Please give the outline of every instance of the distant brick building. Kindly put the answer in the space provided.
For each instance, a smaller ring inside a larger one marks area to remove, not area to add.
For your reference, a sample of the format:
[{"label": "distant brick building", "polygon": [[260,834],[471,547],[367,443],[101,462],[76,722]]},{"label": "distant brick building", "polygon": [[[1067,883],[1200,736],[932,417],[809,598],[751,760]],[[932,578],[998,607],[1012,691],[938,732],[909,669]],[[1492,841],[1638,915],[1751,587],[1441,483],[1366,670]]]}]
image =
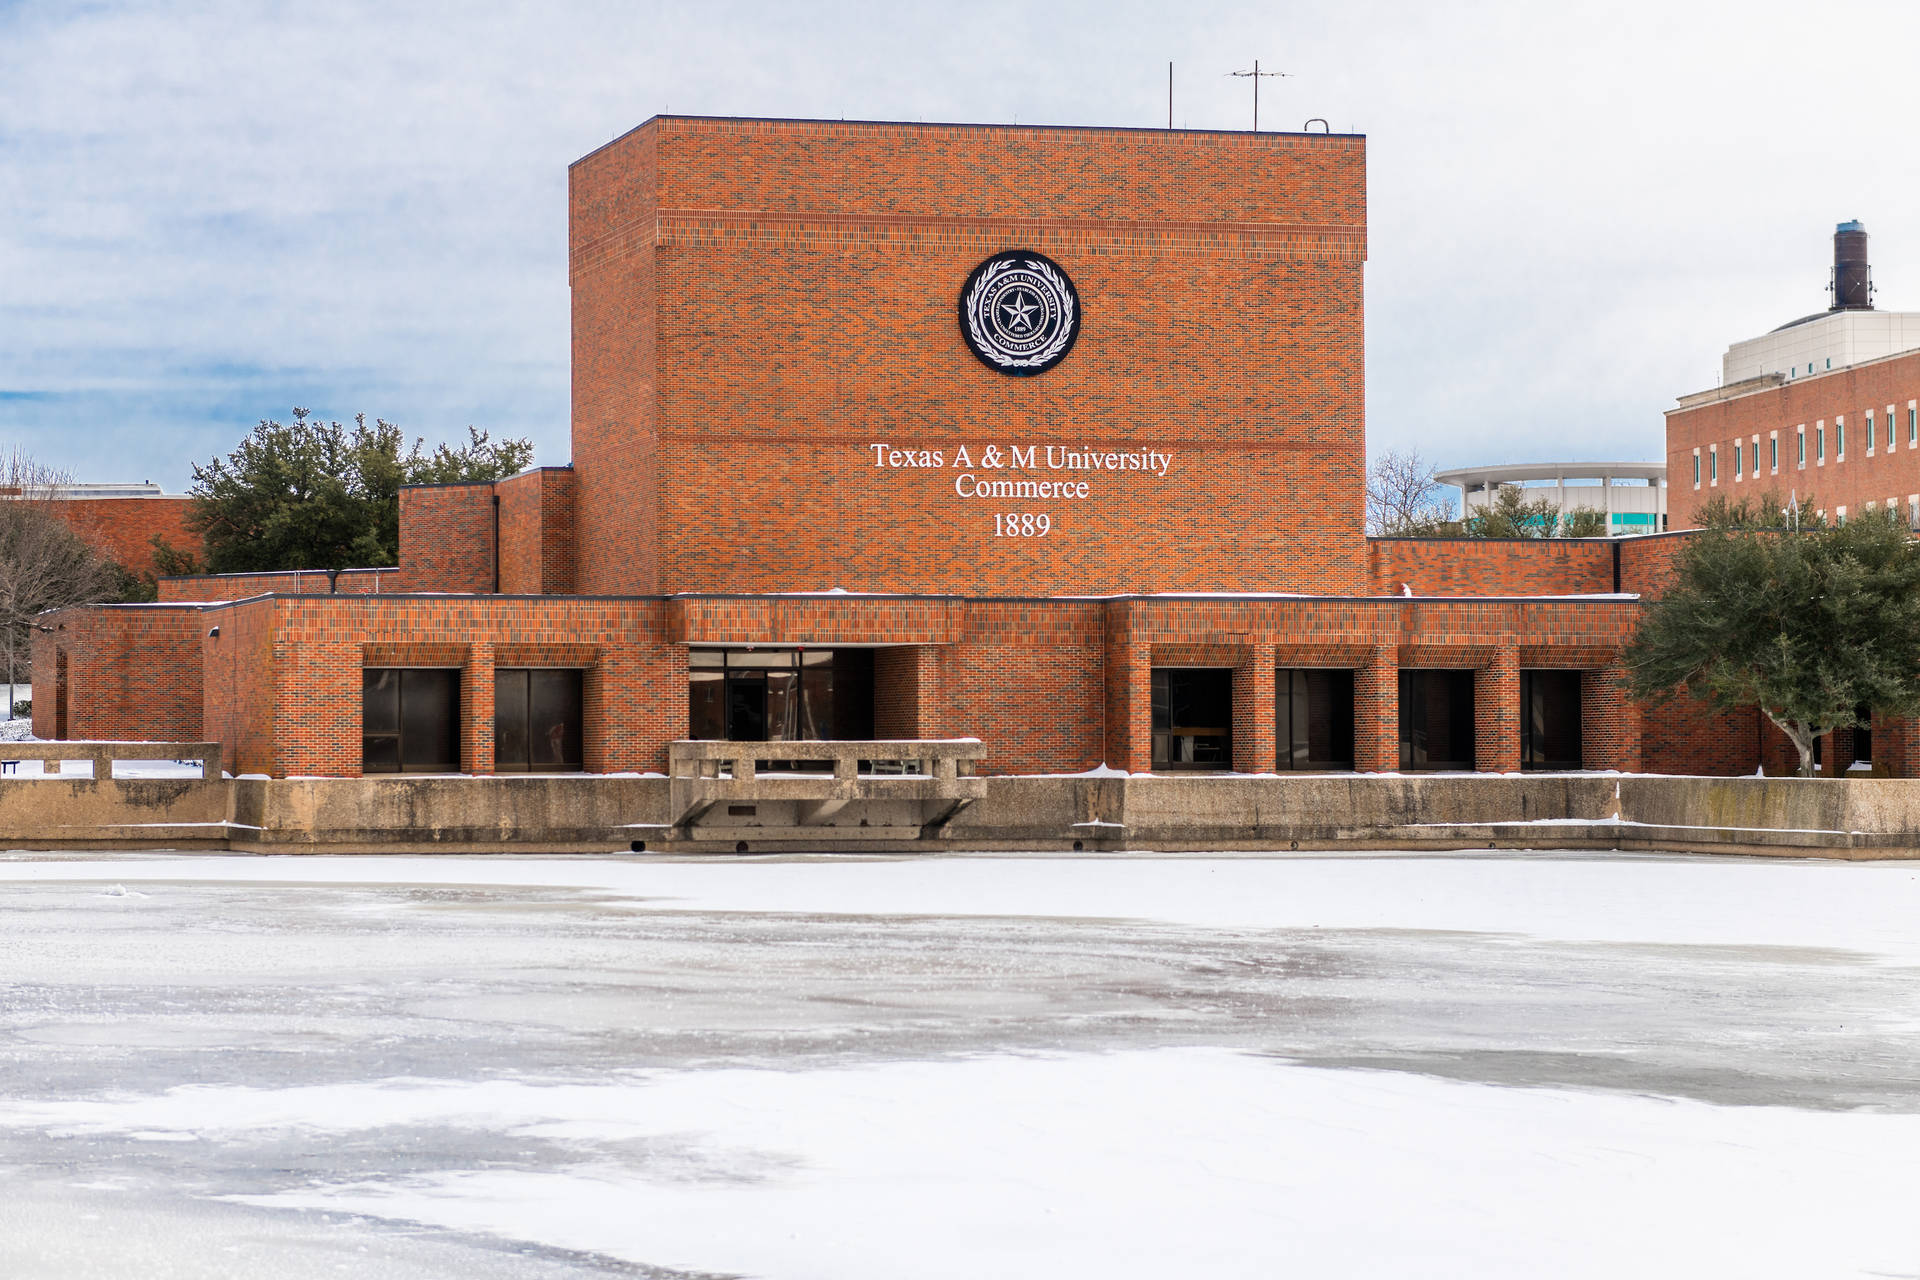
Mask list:
[{"label": "distant brick building", "polygon": [[[190,497],[164,494],[156,484],[60,484],[35,495],[46,499],[49,508],[104,557],[136,574],[156,574],[160,569],[154,558],[156,538],[176,551],[198,555],[203,547],[201,537],[189,528]],[[20,496],[17,490],[0,490],[0,500]]]},{"label": "distant brick building", "polygon": [[1745,773],[1788,750],[1757,718],[1682,706],[1645,714],[1620,693],[1618,656],[1676,541],[1422,541],[1364,538],[1363,268],[1366,244],[1364,141],[1355,136],[660,118],[578,161],[570,171],[574,461],[500,482],[404,490],[398,570],[169,579],[157,605],[60,614],[36,651],[36,730],[44,735],[217,738],[238,772],[344,775],[381,771],[662,770],[672,740],[981,738],[990,772],[1177,769],[1607,768]]},{"label": "distant brick building", "polygon": [[1864,227],[1850,221],[1835,232],[1835,300],[1829,311],[1804,317],[1761,337],[1734,344],[1724,356],[1722,386],[1684,397],[1667,415],[1668,470],[1675,527],[1687,527],[1701,507],[1715,499],[1756,501],[1769,493],[1838,519],[1865,511],[1890,509],[1920,529],[1920,313],[1881,312],[1872,306]]}]

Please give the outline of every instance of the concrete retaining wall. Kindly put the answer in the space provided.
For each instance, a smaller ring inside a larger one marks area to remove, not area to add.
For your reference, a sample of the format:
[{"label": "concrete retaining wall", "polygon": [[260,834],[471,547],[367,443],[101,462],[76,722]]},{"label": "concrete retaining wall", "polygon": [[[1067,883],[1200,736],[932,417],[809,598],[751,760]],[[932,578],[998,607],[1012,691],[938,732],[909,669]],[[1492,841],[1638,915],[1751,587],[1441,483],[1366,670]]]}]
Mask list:
[{"label": "concrete retaining wall", "polygon": [[55,777],[0,779],[0,847],[34,849],[225,848],[229,837],[233,782],[218,780],[184,779],[94,779]]},{"label": "concrete retaining wall", "polygon": [[736,820],[693,840],[671,830],[668,779],[633,776],[185,780],[20,779],[0,781],[0,845],[15,848],[214,848],[270,852],[629,852],[710,852],[806,850],[1170,850],[1564,848],[1726,852],[1855,858],[1920,858],[1920,781],[1557,775],[1324,775],[1303,777],[999,777],[988,779],[985,797],[920,838],[862,839],[828,830],[799,842]]}]

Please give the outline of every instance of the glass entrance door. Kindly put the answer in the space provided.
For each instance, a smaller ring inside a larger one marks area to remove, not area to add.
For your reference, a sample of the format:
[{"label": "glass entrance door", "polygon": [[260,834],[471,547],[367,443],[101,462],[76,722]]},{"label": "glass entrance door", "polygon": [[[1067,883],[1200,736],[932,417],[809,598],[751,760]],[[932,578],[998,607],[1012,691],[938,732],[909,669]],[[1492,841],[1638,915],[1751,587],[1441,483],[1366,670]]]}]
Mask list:
[{"label": "glass entrance door", "polygon": [[732,741],[768,741],[767,724],[768,681],[765,670],[730,670],[725,675],[726,739]]}]

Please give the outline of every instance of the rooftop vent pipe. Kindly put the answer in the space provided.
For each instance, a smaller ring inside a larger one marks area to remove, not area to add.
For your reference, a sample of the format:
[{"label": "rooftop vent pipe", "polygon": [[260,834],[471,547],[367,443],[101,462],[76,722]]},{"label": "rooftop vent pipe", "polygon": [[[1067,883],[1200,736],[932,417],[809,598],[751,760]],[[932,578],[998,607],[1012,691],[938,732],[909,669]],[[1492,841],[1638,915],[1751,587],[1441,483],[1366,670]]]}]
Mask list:
[{"label": "rooftop vent pipe", "polygon": [[1868,234],[1859,220],[1851,220],[1837,225],[1834,237],[1834,262],[1831,289],[1833,300],[1830,310],[1873,310],[1871,295],[1873,290],[1868,259]]}]

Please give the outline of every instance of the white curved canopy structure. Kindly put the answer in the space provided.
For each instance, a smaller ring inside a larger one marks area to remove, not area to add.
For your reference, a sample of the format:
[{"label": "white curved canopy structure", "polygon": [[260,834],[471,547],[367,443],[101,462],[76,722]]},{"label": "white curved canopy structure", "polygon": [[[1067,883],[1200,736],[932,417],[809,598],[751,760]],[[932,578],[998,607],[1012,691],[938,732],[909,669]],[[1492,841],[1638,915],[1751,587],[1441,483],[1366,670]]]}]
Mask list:
[{"label": "white curved canopy structure", "polygon": [[1618,536],[1663,532],[1666,527],[1666,466],[1665,462],[1581,461],[1558,463],[1509,464],[1448,469],[1437,473],[1436,480],[1459,489],[1463,517],[1491,500],[1496,489],[1504,485],[1527,487],[1529,499],[1551,498],[1560,512],[1584,506],[1605,512],[1609,533]]}]

